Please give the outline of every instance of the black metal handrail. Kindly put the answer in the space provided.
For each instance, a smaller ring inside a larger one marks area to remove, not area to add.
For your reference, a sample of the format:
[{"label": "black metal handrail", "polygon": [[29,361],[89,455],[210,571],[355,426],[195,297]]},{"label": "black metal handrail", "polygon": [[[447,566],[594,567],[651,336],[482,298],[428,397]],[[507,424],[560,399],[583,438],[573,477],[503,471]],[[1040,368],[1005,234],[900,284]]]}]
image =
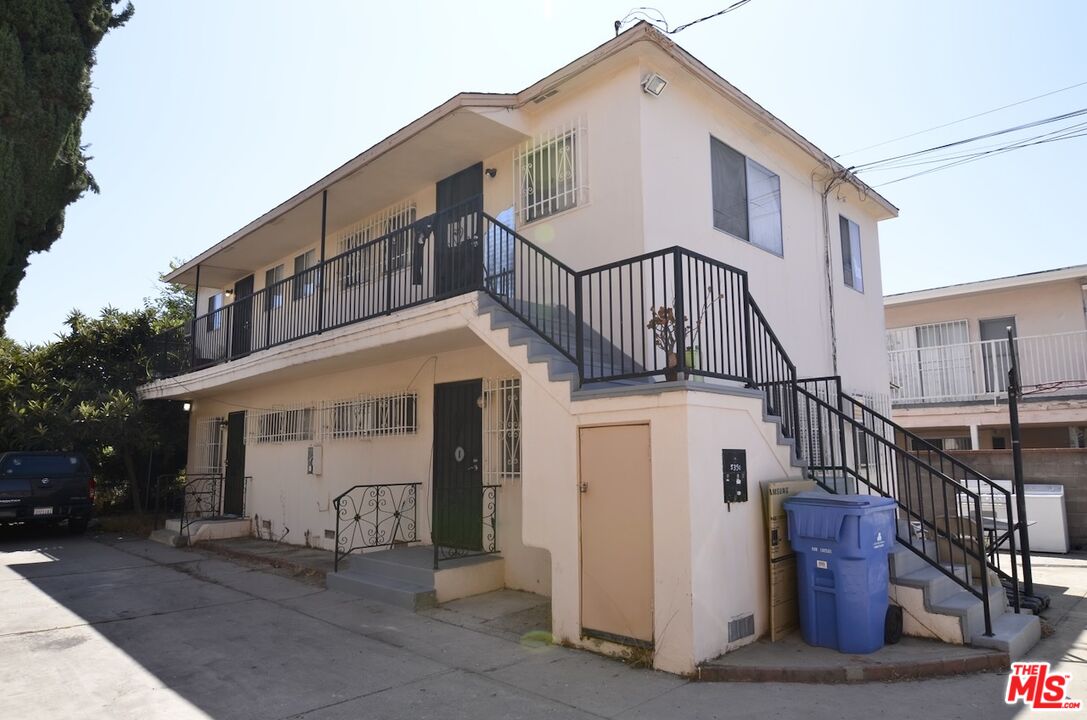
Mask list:
[{"label": "black metal handrail", "polygon": [[[431,537],[434,555],[434,570],[438,569],[440,562],[449,560],[494,554],[499,552],[497,529],[498,509],[498,491],[501,485],[482,485],[463,489],[447,489],[435,497]],[[476,514],[459,512],[453,508],[463,509],[463,503],[448,501],[456,499],[474,501],[474,493],[479,493],[480,512],[477,518]]]},{"label": "black metal handrail", "polygon": [[419,492],[422,482],[409,483],[383,483],[355,485],[334,498],[335,530],[334,571],[338,571],[339,561],[356,550],[382,547],[393,547],[418,541],[417,510]]},{"label": "black metal handrail", "polygon": [[[980,496],[868,426],[838,405],[838,395],[826,392],[828,385],[824,380],[798,382],[794,385],[806,431],[803,443],[808,476],[829,492],[874,494],[895,499],[901,521],[896,530],[897,540],[983,603],[986,636],[992,636],[992,616],[989,594],[989,562]],[[975,574],[980,587],[974,585]]]}]

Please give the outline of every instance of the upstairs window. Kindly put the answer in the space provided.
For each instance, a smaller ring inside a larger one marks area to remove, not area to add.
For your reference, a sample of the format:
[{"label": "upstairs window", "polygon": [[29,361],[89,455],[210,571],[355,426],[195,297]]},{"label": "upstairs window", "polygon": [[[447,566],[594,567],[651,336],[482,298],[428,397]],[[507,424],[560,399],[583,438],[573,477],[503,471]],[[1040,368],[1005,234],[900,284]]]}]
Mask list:
[{"label": "upstairs window", "polygon": [[281,264],[267,270],[265,276],[266,310],[270,310],[281,307],[284,302],[284,294],[285,288],[282,282],[285,277],[285,266]]},{"label": "upstairs window", "polygon": [[317,255],[316,250],[310,250],[294,258],[294,273],[295,279],[293,283],[293,299],[299,299],[310,296],[315,292],[318,273],[314,271],[306,272],[317,265]]},{"label": "upstairs window", "polygon": [[212,332],[218,330],[222,327],[224,298],[224,293],[217,293],[208,298],[207,311],[208,315],[206,321],[205,326],[206,332]]},{"label": "upstairs window", "polygon": [[843,276],[845,285],[863,293],[863,273],[860,234],[859,226],[854,222],[840,215],[840,232],[843,268]]},{"label": "upstairs window", "polygon": [[777,255],[783,255],[780,179],[777,175],[711,136],[711,174],[714,227]]},{"label": "upstairs window", "polygon": [[585,165],[586,128],[580,123],[572,123],[542,135],[518,148],[514,158],[515,179],[518,183],[517,202],[518,224],[530,223],[535,220],[573,208],[587,201],[587,176]]},{"label": "upstairs window", "polygon": [[[382,264],[388,273],[408,266],[410,226],[416,221],[416,206],[412,203],[403,203],[385,209],[352,226],[340,234],[338,241],[339,252],[343,253],[366,246],[364,250],[358,250],[345,257],[339,264],[341,281],[343,287],[350,287],[374,280],[381,275]],[[373,242],[387,236],[385,242]]]}]

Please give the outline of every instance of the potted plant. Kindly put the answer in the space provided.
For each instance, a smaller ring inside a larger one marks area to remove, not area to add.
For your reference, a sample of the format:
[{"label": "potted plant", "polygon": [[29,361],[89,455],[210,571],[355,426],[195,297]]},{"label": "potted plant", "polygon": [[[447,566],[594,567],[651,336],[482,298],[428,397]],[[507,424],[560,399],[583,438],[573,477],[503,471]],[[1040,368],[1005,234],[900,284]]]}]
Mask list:
[{"label": "potted plant", "polygon": [[[668,382],[678,380],[677,328],[680,321],[686,325],[686,317],[678,319],[672,306],[661,306],[654,311],[652,310],[647,327],[653,334],[654,345],[665,352],[666,358],[665,377]],[[707,299],[700,310],[695,323],[685,328],[685,345],[684,352],[686,369],[698,368],[700,363],[700,349],[697,343],[708,309],[724,298],[724,292],[716,293],[710,284],[707,288]]]}]

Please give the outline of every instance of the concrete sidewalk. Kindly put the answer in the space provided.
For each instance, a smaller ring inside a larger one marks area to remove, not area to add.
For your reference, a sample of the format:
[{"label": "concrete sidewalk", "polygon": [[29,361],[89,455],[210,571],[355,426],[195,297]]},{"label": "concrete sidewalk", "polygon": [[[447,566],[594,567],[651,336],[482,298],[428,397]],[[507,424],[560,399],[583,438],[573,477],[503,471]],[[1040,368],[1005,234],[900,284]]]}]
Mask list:
[{"label": "concrete sidewalk", "polygon": [[[547,613],[538,597],[506,592],[449,604],[420,615],[325,590],[313,583],[278,575],[194,550],[180,550],[129,538],[16,537],[0,538],[0,673],[5,678],[4,717],[145,719],[150,718],[460,718],[501,717],[524,718],[733,718],[1012,717],[1020,710],[1002,704],[1005,675],[992,673],[928,681],[852,685],[722,684],[696,683],[577,651],[541,644],[531,631]],[[1057,633],[1036,648],[1074,675],[1073,697],[1085,698],[1084,645],[1083,603],[1068,600]],[[1039,570],[1046,582],[1061,576],[1068,599],[1087,592],[1087,573],[1082,556]]]}]

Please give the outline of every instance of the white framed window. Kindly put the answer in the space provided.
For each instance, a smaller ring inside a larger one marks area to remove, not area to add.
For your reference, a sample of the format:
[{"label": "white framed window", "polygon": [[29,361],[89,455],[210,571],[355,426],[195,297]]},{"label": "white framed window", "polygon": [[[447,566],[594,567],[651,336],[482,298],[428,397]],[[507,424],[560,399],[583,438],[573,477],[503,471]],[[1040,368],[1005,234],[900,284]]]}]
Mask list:
[{"label": "white framed window", "polygon": [[521,382],[519,378],[484,380],[483,387],[484,454],[483,463],[486,484],[497,484],[505,480],[519,480],[521,476]]},{"label": "white framed window", "polygon": [[285,264],[280,264],[267,270],[265,274],[265,292],[266,296],[265,305],[265,310],[270,310],[282,307],[285,297],[285,283],[281,282],[285,279]]},{"label": "white framed window", "polygon": [[224,293],[217,293],[208,298],[207,308],[208,316],[205,325],[206,332],[212,332],[221,329],[223,320]]},{"label": "white framed window", "polygon": [[711,183],[714,227],[777,255],[783,255],[780,178],[776,174],[717,139],[711,136]]},{"label": "white framed window", "polygon": [[192,468],[193,474],[217,474],[222,472],[223,466],[223,417],[213,417],[198,420],[196,424],[196,435],[195,462]]},{"label": "white framed window", "polygon": [[318,256],[316,250],[311,249],[295,257],[294,262],[294,274],[296,278],[293,284],[292,298],[299,299],[313,295],[315,291],[318,272],[306,272],[318,264]]},{"label": "white framed window", "polygon": [[408,228],[416,221],[417,212],[415,203],[405,201],[382,210],[340,232],[336,239],[339,253],[344,253],[364,246],[385,236],[389,236],[385,243],[377,243],[344,258],[340,265],[341,284],[346,288],[371,281],[381,276],[383,271],[392,272],[409,266],[410,241]]},{"label": "white framed window", "polygon": [[840,215],[840,233],[843,269],[843,276],[845,285],[863,293],[863,269],[860,230],[858,224]]},{"label": "white framed window", "polygon": [[247,442],[257,444],[302,441],[311,441],[315,439],[314,424],[314,407],[305,405],[250,411],[246,414]]},{"label": "white framed window", "polygon": [[514,154],[514,175],[517,186],[515,194],[517,223],[523,224],[576,207],[588,201],[587,155],[587,128],[584,120],[578,120],[551,130],[520,146]]},{"label": "white framed window", "polygon": [[354,398],[328,402],[321,405],[322,420],[321,425],[322,439],[366,438],[382,436],[395,436],[415,434],[418,428],[418,401],[416,393],[394,393],[377,395],[365,395]]}]

